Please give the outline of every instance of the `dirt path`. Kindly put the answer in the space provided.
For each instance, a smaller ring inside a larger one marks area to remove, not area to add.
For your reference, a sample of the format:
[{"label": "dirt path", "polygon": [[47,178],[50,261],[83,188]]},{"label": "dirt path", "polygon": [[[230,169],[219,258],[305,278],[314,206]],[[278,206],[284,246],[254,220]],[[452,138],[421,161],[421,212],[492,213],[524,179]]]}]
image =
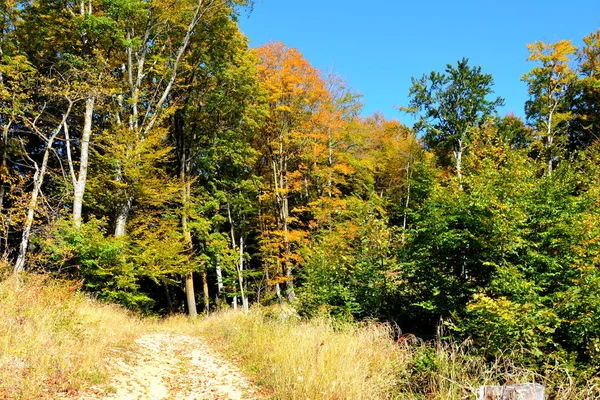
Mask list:
[{"label": "dirt path", "polygon": [[175,400],[210,400],[265,399],[240,370],[225,360],[200,339],[188,336],[162,333],[155,333],[142,336],[136,340],[135,348],[112,361],[110,367],[116,370],[106,392],[96,388],[96,393],[80,397],[87,400],[106,399],[133,400],[143,399],[154,400],[164,399]]}]

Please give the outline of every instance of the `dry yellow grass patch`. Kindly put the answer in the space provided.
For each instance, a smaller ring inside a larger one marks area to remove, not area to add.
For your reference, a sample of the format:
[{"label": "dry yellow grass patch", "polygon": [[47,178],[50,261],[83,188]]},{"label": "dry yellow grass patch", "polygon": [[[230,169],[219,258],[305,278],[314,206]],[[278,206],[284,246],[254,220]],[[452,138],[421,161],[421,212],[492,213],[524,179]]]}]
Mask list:
[{"label": "dry yellow grass patch", "polygon": [[77,292],[77,285],[71,282],[60,282],[37,275],[24,275],[18,280],[12,277],[0,282],[0,398],[31,399],[57,397],[59,393],[75,393],[87,385],[101,382],[108,376],[103,359],[113,347],[127,345],[145,328],[145,323],[120,307],[98,303]]},{"label": "dry yellow grass patch", "polygon": [[391,341],[389,326],[379,324],[349,325],[341,326],[325,319],[318,319],[304,322],[284,320],[267,310],[254,309],[249,316],[234,312],[223,312],[203,320],[196,325],[202,335],[240,356],[248,368],[261,383],[268,387],[277,399],[391,399],[396,391],[398,366],[403,362],[404,353]]},{"label": "dry yellow grass patch", "polygon": [[494,363],[487,362],[468,342],[460,343],[438,340],[426,342],[409,335],[394,343],[389,325],[376,323],[341,324],[325,319],[302,320],[276,307],[252,309],[249,315],[231,311],[221,312],[194,322],[178,317],[166,320],[163,327],[170,330],[184,329],[189,334],[200,334],[233,356],[277,399],[285,400],[290,399],[378,399],[433,400],[473,399],[479,385],[496,385],[511,381],[516,383],[535,382],[544,384],[548,398],[567,400],[600,398],[599,381],[577,382],[557,369],[542,375],[515,364],[510,355],[499,357]]},{"label": "dry yellow grass patch", "polygon": [[119,307],[97,302],[78,292],[78,285],[34,275],[24,275],[20,281],[10,278],[0,282],[0,398],[25,399],[75,397],[89,386],[105,382],[109,376],[105,361],[110,355],[115,360],[130,353],[111,351],[132,344],[134,339],[152,331],[169,332],[179,335],[201,335],[231,355],[276,399],[393,399],[420,400],[473,399],[476,388],[483,384],[502,384],[508,379],[517,382],[540,382],[546,386],[549,398],[569,400],[600,398],[600,383],[597,378],[584,382],[578,381],[565,369],[559,367],[536,373],[514,364],[509,354],[493,363],[486,362],[468,343],[458,344],[451,341],[424,342],[415,338],[394,343],[389,325],[373,323],[342,324],[326,319],[300,320],[295,314],[278,308],[254,308],[248,316],[240,312],[222,312],[192,321],[182,315],[168,318],[157,324],[153,319],[141,319]]}]

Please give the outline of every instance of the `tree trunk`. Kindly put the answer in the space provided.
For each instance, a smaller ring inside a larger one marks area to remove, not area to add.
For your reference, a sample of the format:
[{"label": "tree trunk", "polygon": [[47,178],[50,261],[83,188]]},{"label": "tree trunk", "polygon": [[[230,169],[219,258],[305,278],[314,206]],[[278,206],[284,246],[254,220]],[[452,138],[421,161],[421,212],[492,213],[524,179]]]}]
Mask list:
[{"label": "tree trunk", "polygon": [[462,160],[463,150],[461,145],[459,143],[459,147],[455,153],[455,165],[457,176],[459,180],[459,182],[462,182]]},{"label": "tree trunk", "polygon": [[[8,136],[12,122],[13,121],[8,121],[3,127],[2,131],[3,135],[2,140],[2,159],[0,168],[0,213],[4,207],[4,200],[6,192],[7,187],[3,175],[9,171],[7,171],[8,143]],[[0,70],[0,85],[4,85],[4,77],[2,72]],[[2,43],[2,38],[0,38],[0,60],[3,56]],[[4,31],[4,21],[2,21],[2,28],[0,31],[2,34]]]},{"label": "tree trunk", "polygon": [[193,318],[197,317],[197,312],[194,289],[193,272],[189,272],[186,277],[185,282],[186,293],[186,297],[188,309],[188,313],[189,317]]},{"label": "tree trunk", "polygon": [[[82,222],[82,210],[83,198],[86,184],[89,155],[89,144],[92,131],[92,124],[95,101],[94,97],[86,99],[86,106],[85,111],[84,124],[81,141],[80,162],[78,178],[75,184],[74,190],[73,209],[73,220],[76,227],[80,227]],[[124,221],[123,223],[123,235],[124,233]]]},{"label": "tree trunk", "polygon": [[216,265],[217,285],[217,297],[220,299],[223,293],[223,275],[219,257],[217,254]]},{"label": "tree trunk", "polygon": [[284,156],[282,165],[283,169],[280,174],[280,187],[285,190],[282,194],[281,205],[281,220],[283,227],[284,237],[284,261],[286,281],[286,296],[289,302],[290,301],[294,300],[295,296],[294,286],[292,272],[292,265],[290,261],[291,247],[289,239],[289,205],[287,173],[287,157]]},{"label": "tree trunk", "polygon": [[48,149],[44,154],[44,158],[41,169],[37,170],[34,176],[34,186],[30,201],[29,203],[21,241],[19,249],[19,253],[13,270],[14,274],[19,274],[24,270],[29,241],[34,218],[35,210],[37,207],[37,201],[44,177],[45,173],[45,169],[47,162],[47,157]]},{"label": "tree trunk", "polygon": [[169,286],[167,284],[163,284],[164,291],[165,295],[165,298],[167,302],[167,313],[170,314],[172,313],[174,309],[172,300],[171,295],[169,290]]},{"label": "tree trunk", "polygon": [[[191,233],[188,227],[188,220],[187,209],[191,192],[191,185],[187,178],[187,173],[189,169],[189,164],[187,160],[187,155],[185,147],[182,142],[179,155],[180,171],[180,177],[182,201],[181,224],[185,246],[191,251],[193,251],[193,245]],[[186,278],[186,297],[189,316],[194,319],[197,315],[197,310],[193,278],[193,274],[191,271]],[[207,295],[208,289],[205,275],[203,273],[203,281],[206,286],[205,291],[205,299]]]},{"label": "tree trunk", "polygon": [[281,306],[282,304],[283,306],[283,297],[281,292],[281,288],[279,283],[276,283],[275,286],[276,291],[276,295]]},{"label": "tree trunk", "polygon": [[[24,270],[29,241],[32,227],[37,206],[37,202],[44,180],[49,157],[53,144],[63,125],[70,114],[73,102],[69,102],[69,106],[60,123],[56,128],[51,136],[46,142],[44,153],[41,166],[27,156],[34,165],[36,169],[33,179],[33,191],[28,205],[27,214],[23,227],[23,231],[17,259],[13,271],[14,274],[20,274]],[[32,128],[38,135],[42,136],[33,122]]]},{"label": "tree trunk", "polygon": [[241,297],[242,301],[242,305],[244,313],[248,314],[248,300],[245,295],[243,280],[243,247],[244,249],[243,237],[240,236],[240,251],[239,264],[237,269],[238,271],[238,278]]},{"label": "tree trunk", "polygon": [[[244,286],[243,273],[243,253],[244,243],[242,234],[240,232],[240,242],[239,246],[240,250],[239,263],[237,267],[238,279],[243,309],[246,314],[248,311],[248,300],[245,295]],[[231,212],[230,204],[227,202],[228,219],[230,226],[230,232],[232,247],[233,250],[236,250],[236,241],[235,236],[234,223]],[[222,272],[218,271],[216,272],[219,274]]]},{"label": "tree trunk", "polygon": [[1,178],[0,187],[0,213],[4,207],[4,201],[7,187],[6,183],[4,179],[4,174],[8,173],[7,163],[8,153],[8,135],[10,130],[11,122],[9,122],[3,127],[2,150],[2,158],[0,166],[0,180]]},{"label": "tree trunk", "polygon": [[208,277],[206,267],[202,269],[203,289],[204,311],[204,315],[208,316],[210,311],[210,301],[209,294]]},{"label": "tree trunk", "polygon": [[406,167],[407,185],[405,205],[404,203],[403,221],[402,242],[403,243],[405,242],[407,226],[408,208],[409,208],[411,193],[411,179],[412,175],[411,162],[411,155],[409,155]]},{"label": "tree trunk", "polygon": [[293,272],[292,274],[293,269],[292,265],[289,259],[290,249],[290,245],[288,237],[287,224],[286,226],[285,233],[286,241],[285,246],[286,244],[286,258],[285,262],[286,282],[286,296],[289,302],[295,300],[295,291],[293,279]]},{"label": "tree trunk", "polygon": [[552,125],[553,115],[554,111],[558,104],[559,103],[555,103],[551,109],[548,116],[546,131],[546,135],[547,141],[546,145],[547,157],[547,169],[546,174],[548,177],[552,177],[553,167],[553,142],[554,136],[552,130]]},{"label": "tree trunk", "polygon": [[[193,318],[197,317],[197,311],[193,278],[193,272],[190,272],[186,278],[186,297],[188,309],[189,316]],[[192,247],[192,241],[191,234],[188,229],[187,224],[187,216],[184,210],[181,220],[182,227],[184,234],[184,240],[186,245],[191,251]]]},{"label": "tree trunk", "polygon": [[332,175],[333,171],[333,142],[332,137],[331,128],[328,128],[328,168],[329,166],[328,173],[328,181],[327,185],[328,189],[328,196],[331,198],[333,195],[332,191],[333,183]]},{"label": "tree trunk", "polygon": [[466,131],[461,139],[457,139],[457,143],[454,144],[454,148],[453,153],[455,160],[455,167],[459,183],[459,187],[462,191],[463,187],[462,180],[462,157],[464,152],[466,148],[464,136],[465,138],[467,133]]},{"label": "tree trunk", "polygon": [[117,212],[117,216],[115,224],[115,232],[114,237],[120,237],[125,236],[126,232],[126,225],[129,213],[131,209],[133,201],[133,197],[129,197],[123,204],[121,204]]}]

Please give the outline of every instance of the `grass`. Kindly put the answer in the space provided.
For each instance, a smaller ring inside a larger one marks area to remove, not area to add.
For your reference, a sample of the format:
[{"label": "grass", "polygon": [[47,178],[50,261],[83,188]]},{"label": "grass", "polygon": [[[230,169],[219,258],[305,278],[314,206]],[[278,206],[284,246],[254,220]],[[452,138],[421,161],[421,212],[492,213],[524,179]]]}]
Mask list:
[{"label": "grass", "polygon": [[197,325],[202,335],[225,346],[227,350],[239,356],[257,380],[273,392],[275,399],[390,399],[395,390],[397,367],[405,362],[402,352],[397,351],[394,344],[390,339],[390,332],[385,325],[366,324],[362,326],[354,325],[337,325],[325,319],[318,319],[307,322],[299,322],[292,320],[282,320],[268,310],[255,310],[248,316],[235,312],[224,312],[203,320]]},{"label": "grass", "polygon": [[129,345],[146,326],[141,320],[117,306],[104,304],[92,300],[77,292],[78,285],[71,282],[62,282],[35,275],[24,275],[18,280],[12,276],[0,283],[0,398],[23,399],[54,398],[59,394],[73,394],[90,385],[104,382],[108,375],[103,359],[112,348]]},{"label": "grass", "polygon": [[491,362],[482,359],[469,342],[461,343],[442,341],[424,342],[410,335],[403,335],[396,342],[392,339],[394,331],[390,325],[378,323],[343,324],[326,318],[303,320],[288,309],[255,307],[248,316],[240,312],[224,311],[191,322],[183,316],[167,318],[159,324],[150,319],[141,319],[117,306],[104,304],[90,299],[78,291],[79,285],[72,282],[61,282],[37,275],[23,275],[19,281],[11,277],[0,282],[0,398],[21,399],[55,398],[65,395],[75,397],[93,385],[107,386],[109,374],[105,361],[109,355],[124,356],[125,352],[111,353],[116,348],[129,346],[136,337],[151,331],[158,331],[202,336],[229,355],[276,399],[395,399],[418,400],[474,399],[476,390],[479,385],[530,382],[537,382],[546,386],[548,399],[580,400],[600,398],[600,379],[576,377],[562,366],[550,366],[542,373],[530,371],[511,360],[523,359],[523,352],[515,357],[508,354]]},{"label": "grass", "polygon": [[[536,382],[545,385],[547,399],[576,400],[600,398],[599,379],[576,381],[567,371],[559,367],[550,367],[542,375],[515,364],[511,355],[502,356],[490,363],[479,356],[469,341],[462,343],[439,340],[425,343],[411,335],[403,335],[399,341],[392,340],[392,327],[379,323],[342,324],[326,319],[302,320],[277,308],[254,308],[249,315],[230,311],[217,313],[191,326],[200,334],[240,361],[259,383],[266,386],[276,399],[392,399],[425,400],[474,399],[479,385]],[[174,319],[173,326],[181,325]]]}]

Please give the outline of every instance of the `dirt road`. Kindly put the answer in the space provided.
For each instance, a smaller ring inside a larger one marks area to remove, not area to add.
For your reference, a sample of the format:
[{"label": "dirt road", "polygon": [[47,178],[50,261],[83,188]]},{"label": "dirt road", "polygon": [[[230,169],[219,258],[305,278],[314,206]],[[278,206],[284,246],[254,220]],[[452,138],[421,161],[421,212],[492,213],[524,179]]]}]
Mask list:
[{"label": "dirt road", "polygon": [[79,398],[88,400],[107,399],[130,400],[159,400],[163,399],[184,400],[210,400],[267,399],[265,395],[260,393],[248,378],[237,368],[213,350],[201,339],[184,335],[161,333],[146,334],[137,340],[133,349],[120,353],[112,359],[107,361],[114,374],[107,389],[95,388],[94,393],[84,395]]}]

